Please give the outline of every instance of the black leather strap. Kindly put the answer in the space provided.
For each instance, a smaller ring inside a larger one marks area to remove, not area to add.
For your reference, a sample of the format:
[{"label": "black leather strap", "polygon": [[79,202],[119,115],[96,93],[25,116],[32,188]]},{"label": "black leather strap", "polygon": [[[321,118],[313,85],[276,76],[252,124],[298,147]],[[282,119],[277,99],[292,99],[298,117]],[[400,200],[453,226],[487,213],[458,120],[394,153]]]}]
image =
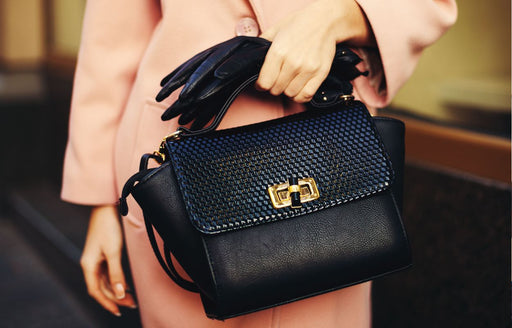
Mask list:
[{"label": "black leather strap", "polygon": [[147,153],[142,156],[139,166],[139,172],[148,168],[148,163],[150,159],[152,159],[156,161],[157,163],[162,164],[161,158],[155,155],[156,154]]},{"label": "black leather strap", "polygon": [[[144,213],[144,221],[149,240],[155,255],[157,258],[161,266],[170,278],[179,286],[189,291],[198,293],[200,291],[195,284],[181,277],[173,265],[169,248],[164,244],[164,250],[166,261],[164,261],[159,249],[155,236],[152,224],[151,223]],[[149,159],[152,158],[158,160],[156,156],[152,154],[144,154],[141,160],[138,172],[128,179],[123,188],[119,204],[119,208],[121,215],[125,216],[128,212],[128,208],[126,199],[133,189],[136,183],[141,181],[148,174],[153,170],[147,168]]]},{"label": "black leather strap", "polygon": [[228,109],[237,97],[244,89],[257,80],[259,74],[256,74],[241,83],[233,92],[228,98],[223,106],[211,124],[207,127],[203,129],[194,131],[183,127],[179,127],[182,132],[181,136],[194,136],[201,135],[207,133],[216,129],[222,120]]},{"label": "black leather strap", "polygon": [[[121,196],[119,200],[119,211],[122,216],[126,216],[128,212],[128,208],[126,199],[133,189],[134,185],[147,175],[152,169],[147,169],[147,160],[146,162],[146,166],[141,165],[138,172],[128,179],[124,186],[122,190]],[[148,155],[150,154],[145,154]]]},{"label": "black leather strap", "polygon": [[144,220],[148,236],[153,250],[161,266],[170,278],[179,286],[186,290],[192,292],[199,293],[199,290],[196,285],[192,282],[187,280],[180,276],[173,264],[168,247],[164,244],[164,252],[166,260],[165,262],[163,258],[158,247],[152,225],[150,221],[149,221],[144,214]]},{"label": "black leather strap", "polygon": [[[185,136],[183,137],[202,135],[206,133],[210,132],[214,130],[218,127],[227,111],[236,98],[250,85],[258,79],[259,74],[255,74],[244,81],[242,81],[239,85],[231,94],[227,99],[223,106],[210,125],[205,128],[198,130],[191,130],[184,127],[180,127],[179,129],[181,132],[180,136]],[[327,103],[323,103],[316,101],[312,101],[308,103],[310,107],[320,108],[324,108],[333,106],[339,103],[347,101],[341,98],[337,98],[339,99],[334,101],[330,101]],[[350,83],[348,83],[348,90],[342,90],[350,94],[352,93],[352,87]]]}]

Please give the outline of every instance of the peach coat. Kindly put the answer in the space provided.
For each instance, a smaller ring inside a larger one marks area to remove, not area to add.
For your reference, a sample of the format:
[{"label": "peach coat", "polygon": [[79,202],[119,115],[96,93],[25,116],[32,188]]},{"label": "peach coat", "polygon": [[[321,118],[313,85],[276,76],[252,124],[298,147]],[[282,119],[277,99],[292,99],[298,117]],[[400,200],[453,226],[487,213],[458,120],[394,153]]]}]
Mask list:
[{"label": "peach coat", "polygon": [[[86,8],[81,45],[76,72],[71,110],[69,139],[65,159],[63,178],[62,198],[71,202],[90,205],[115,204],[125,179],[137,171],[139,158],[144,153],[155,150],[162,137],[177,127],[176,120],[165,122],[159,120],[163,110],[177,98],[175,93],[161,104],[154,101],[162,77],[196,53],[224,40],[234,37],[237,24],[244,18],[254,18],[262,32],[293,11],[302,8],[312,0],[88,0]],[[235,327],[252,328],[277,327],[286,328],[313,327],[369,327],[371,323],[370,282],[334,292],[221,322],[208,319],[204,314],[198,295],[183,290],[172,283],[160,267],[151,250],[142,221],[142,213],[131,197],[129,201],[130,213],[123,219],[126,240],[143,324],[148,327]],[[356,49],[364,59],[361,69],[370,69],[370,78],[359,78],[354,82],[356,94],[370,106],[385,106],[411,74],[423,49],[439,38],[455,21],[457,10],[454,0],[356,0],[367,16],[376,37],[378,49]],[[247,93],[234,103],[223,123],[224,127],[246,124],[279,117],[301,109],[294,105],[285,107],[281,101]]]}]

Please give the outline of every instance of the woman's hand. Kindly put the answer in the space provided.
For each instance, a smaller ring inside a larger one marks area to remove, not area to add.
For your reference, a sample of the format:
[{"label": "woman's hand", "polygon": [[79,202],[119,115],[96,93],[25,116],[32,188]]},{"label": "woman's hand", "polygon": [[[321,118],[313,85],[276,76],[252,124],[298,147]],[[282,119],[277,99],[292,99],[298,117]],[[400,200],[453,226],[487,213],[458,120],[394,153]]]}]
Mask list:
[{"label": "woman's hand", "polygon": [[127,287],[121,263],[121,254],[123,243],[123,237],[122,230],[117,213],[117,208],[113,205],[94,207],[91,213],[89,226],[84,249],[81,260],[81,264],[83,271],[89,295],[91,296],[107,310],[117,316],[121,315],[118,306],[123,306],[135,308],[136,306],[133,296],[127,293]]},{"label": "woman's hand", "polygon": [[260,90],[267,90],[274,95],[284,94],[297,102],[301,103],[310,101],[321,84],[328,75],[334,56],[336,44],[342,42],[352,46],[370,46],[375,44],[374,37],[366,17],[357,3],[353,0],[317,0],[301,10],[295,12],[288,16],[273,27],[264,32],[261,37],[270,40],[272,44],[267,54],[256,85]]}]

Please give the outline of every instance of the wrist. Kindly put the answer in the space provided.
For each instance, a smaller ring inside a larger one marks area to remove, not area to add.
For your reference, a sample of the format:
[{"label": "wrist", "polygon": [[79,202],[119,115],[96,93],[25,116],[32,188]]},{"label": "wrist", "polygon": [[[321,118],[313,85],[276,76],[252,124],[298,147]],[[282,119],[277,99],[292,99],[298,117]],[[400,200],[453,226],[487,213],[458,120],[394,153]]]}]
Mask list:
[{"label": "wrist", "polygon": [[318,0],[326,11],[326,17],[328,21],[329,30],[330,30],[337,43],[343,42],[349,45],[358,47],[367,46],[377,46],[373,32],[365,14],[355,0]]},{"label": "wrist", "polygon": [[93,221],[107,221],[105,220],[112,221],[119,221],[119,218],[116,205],[107,204],[105,205],[99,205],[92,207],[90,216],[90,220]]}]

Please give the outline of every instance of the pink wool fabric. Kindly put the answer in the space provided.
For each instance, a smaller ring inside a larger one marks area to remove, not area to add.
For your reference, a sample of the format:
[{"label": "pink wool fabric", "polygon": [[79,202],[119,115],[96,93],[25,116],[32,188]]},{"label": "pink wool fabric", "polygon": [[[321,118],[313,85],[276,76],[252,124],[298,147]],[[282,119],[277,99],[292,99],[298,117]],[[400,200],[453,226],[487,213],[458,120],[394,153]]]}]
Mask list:
[{"label": "pink wool fabric", "polygon": [[[115,204],[126,179],[136,172],[141,154],[155,150],[163,136],[177,129],[177,120],[162,122],[159,115],[178,98],[176,92],[160,104],[153,100],[159,89],[159,81],[169,72],[196,53],[236,35],[237,24],[243,19],[252,18],[263,32],[288,14],[309,4],[313,0],[184,0],[88,0],[86,10],[71,107],[70,128],[63,175],[62,199],[70,202],[89,205]],[[154,256],[145,231],[141,211],[133,199],[129,198],[130,213],[123,220],[126,241],[143,323],[147,327],[259,327],[299,328],[304,327],[371,327],[370,282],[267,310],[223,321],[214,321],[206,317],[198,295],[182,290],[169,280]],[[455,0],[357,0],[367,16],[376,37],[378,49],[354,49],[365,59],[360,68],[370,70],[370,78],[359,77],[354,82],[356,96],[372,108],[386,105],[412,73],[424,48],[436,41],[456,20],[457,10]],[[233,127],[276,118],[303,110],[301,106],[249,90],[234,102],[220,128]]]}]

